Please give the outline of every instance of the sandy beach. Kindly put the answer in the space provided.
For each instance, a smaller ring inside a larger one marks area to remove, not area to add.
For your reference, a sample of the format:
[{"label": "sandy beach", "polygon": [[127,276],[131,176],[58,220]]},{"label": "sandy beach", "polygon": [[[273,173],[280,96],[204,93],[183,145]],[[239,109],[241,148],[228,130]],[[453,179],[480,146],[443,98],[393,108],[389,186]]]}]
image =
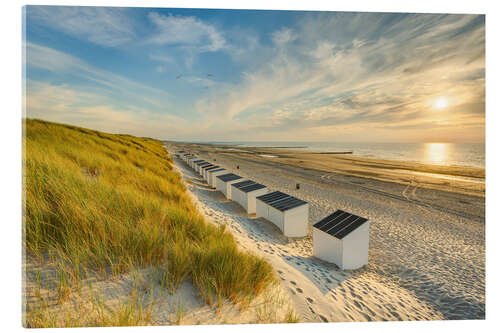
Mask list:
[{"label": "sandy beach", "polygon": [[[242,176],[266,185],[271,190],[280,190],[310,203],[309,221],[311,225],[338,208],[371,219],[369,264],[360,270],[345,271],[312,256],[312,241],[310,236],[300,239],[288,239],[270,222],[247,214],[238,204],[225,199],[223,195],[211,188],[181,160],[176,159],[175,164],[185,181],[195,203],[211,222],[226,225],[241,247],[261,255],[271,263],[281,279],[281,287],[290,299],[301,321],[310,322],[466,319],[483,319],[485,314],[484,170],[464,167],[446,167],[355,158],[351,156],[307,153],[280,149],[244,148],[245,151],[203,145],[168,143],[174,149],[185,149],[208,161],[216,163]],[[300,183],[300,189],[296,190],[295,183]]]}]

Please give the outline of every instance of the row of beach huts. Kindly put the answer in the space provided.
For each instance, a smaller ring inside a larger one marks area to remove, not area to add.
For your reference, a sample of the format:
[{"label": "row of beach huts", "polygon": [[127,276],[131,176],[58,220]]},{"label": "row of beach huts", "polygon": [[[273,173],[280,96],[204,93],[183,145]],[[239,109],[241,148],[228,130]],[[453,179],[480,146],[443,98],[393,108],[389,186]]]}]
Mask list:
[{"label": "row of beach huts", "polygon": [[[295,197],[279,191],[269,192],[268,188],[264,185],[235,174],[218,165],[214,164],[183,150],[176,150],[175,154],[203,178],[209,186],[221,192],[226,198],[235,202],[242,206],[248,214],[256,214],[256,218],[263,218],[275,224],[286,237],[304,237],[308,235],[309,203]],[[314,256],[330,263],[334,263],[342,269],[357,269],[368,263],[369,234],[370,220],[341,210],[337,210],[313,225],[312,235]]]}]

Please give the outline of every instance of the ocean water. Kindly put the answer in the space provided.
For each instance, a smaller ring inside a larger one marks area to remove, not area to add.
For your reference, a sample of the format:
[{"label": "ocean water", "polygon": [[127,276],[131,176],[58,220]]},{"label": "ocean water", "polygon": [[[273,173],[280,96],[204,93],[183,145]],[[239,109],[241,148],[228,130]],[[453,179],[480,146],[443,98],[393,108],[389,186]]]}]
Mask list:
[{"label": "ocean water", "polygon": [[316,142],[270,142],[209,142],[213,144],[226,144],[237,145],[242,148],[247,147],[269,147],[302,146],[305,148],[292,148],[298,150],[321,152],[336,152],[353,151],[353,156],[400,161],[407,161],[424,163],[428,164],[468,166],[483,168],[485,167],[485,145],[482,143],[360,143]]}]

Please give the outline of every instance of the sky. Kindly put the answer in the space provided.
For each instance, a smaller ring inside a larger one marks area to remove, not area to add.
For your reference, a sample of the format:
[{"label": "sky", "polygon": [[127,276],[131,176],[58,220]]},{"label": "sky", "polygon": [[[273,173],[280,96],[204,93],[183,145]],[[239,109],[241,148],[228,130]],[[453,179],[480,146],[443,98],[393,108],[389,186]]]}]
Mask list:
[{"label": "sky", "polygon": [[485,142],[485,15],[277,11],[95,7],[26,6],[23,41],[25,75],[24,106],[26,117],[66,123],[104,131],[180,141],[328,141],[351,142]]}]

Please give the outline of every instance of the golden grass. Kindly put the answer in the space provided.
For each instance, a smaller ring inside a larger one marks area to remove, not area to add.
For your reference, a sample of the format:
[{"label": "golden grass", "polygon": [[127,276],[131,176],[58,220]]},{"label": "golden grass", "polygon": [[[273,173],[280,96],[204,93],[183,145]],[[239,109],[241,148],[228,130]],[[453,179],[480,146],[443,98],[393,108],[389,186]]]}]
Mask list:
[{"label": "golden grass", "polygon": [[[261,258],[239,250],[232,236],[223,229],[207,223],[189,200],[179,175],[172,170],[172,160],[160,141],[126,135],[114,135],[72,126],[30,119],[25,120],[23,183],[25,187],[24,202],[23,244],[28,255],[44,258],[57,265],[59,302],[64,302],[70,292],[88,272],[97,272],[105,277],[112,277],[137,267],[157,267],[161,272],[162,284],[172,292],[190,276],[202,297],[209,304],[224,296],[237,304],[244,304],[276,281],[271,266]],[[53,326],[54,318],[44,318],[36,309],[26,312],[26,326],[35,327]],[[134,323],[140,317],[127,313],[132,307],[125,307],[111,324]],[[98,322],[99,326],[107,325],[105,318]]]}]

